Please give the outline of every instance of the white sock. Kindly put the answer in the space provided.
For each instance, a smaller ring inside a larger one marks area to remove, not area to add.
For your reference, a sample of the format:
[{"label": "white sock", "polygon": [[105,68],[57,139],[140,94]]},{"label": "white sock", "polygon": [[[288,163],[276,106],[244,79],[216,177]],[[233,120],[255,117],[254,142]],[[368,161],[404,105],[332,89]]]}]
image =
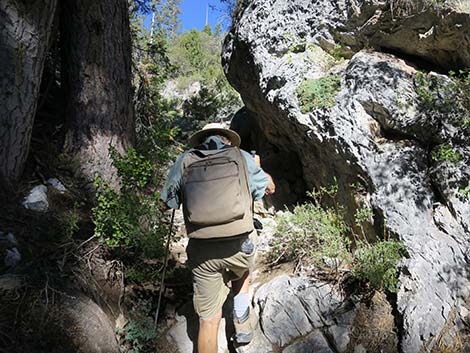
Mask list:
[{"label": "white sock", "polygon": [[249,314],[249,294],[247,293],[240,293],[234,296],[234,314],[237,319],[241,321],[245,321],[248,318]]}]

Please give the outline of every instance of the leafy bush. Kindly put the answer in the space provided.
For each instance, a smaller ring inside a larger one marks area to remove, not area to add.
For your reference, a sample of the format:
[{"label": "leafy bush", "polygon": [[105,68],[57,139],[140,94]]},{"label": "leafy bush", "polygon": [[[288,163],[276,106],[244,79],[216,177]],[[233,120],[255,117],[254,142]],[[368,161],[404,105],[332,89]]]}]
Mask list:
[{"label": "leafy bush", "polygon": [[271,245],[272,249],[271,258],[283,261],[291,261],[300,259],[311,260],[318,264],[324,263],[325,258],[338,258],[346,261],[349,257],[349,251],[350,241],[345,235],[347,227],[340,214],[332,209],[324,209],[319,206],[309,203],[295,207],[292,213],[287,212],[278,217],[277,221],[276,236]]},{"label": "leafy bush", "polygon": [[334,106],[336,103],[336,96],[341,87],[341,79],[339,75],[335,74],[331,74],[317,79],[309,79],[304,81],[297,89],[297,93],[301,108],[302,113],[306,113],[311,111],[316,108],[328,108]]},{"label": "leafy bush", "polygon": [[373,289],[386,290],[393,293],[397,291],[398,280],[396,267],[398,262],[405,253],[405,248],[403,244],[392,240],[384,240],[371,244],[360,242],[354,254],[354,261],[352,269],[352,274],[359,279],[369,282]]},{"label": "leafy bush", "polygon": [[[119,191],[113,189],[103,179],[99,178],[95,181],[96,193],[96,206],[92,209],[93,219],[95,226],[95,235],[111,247],[133,247],[140,250],[144,255],[151,257],[159,257],[163,251],[163,240],[167,231],[167,226],[160,220],[164,217],[158,207],[158,193],[151,188],[159,184],[158,173],[149,160],[135,150],[131,148],[123,156],[112,149],[111,156],[114,164],[121,179],[121,187]],[[149,186],[151,180],[153,186]]]}]

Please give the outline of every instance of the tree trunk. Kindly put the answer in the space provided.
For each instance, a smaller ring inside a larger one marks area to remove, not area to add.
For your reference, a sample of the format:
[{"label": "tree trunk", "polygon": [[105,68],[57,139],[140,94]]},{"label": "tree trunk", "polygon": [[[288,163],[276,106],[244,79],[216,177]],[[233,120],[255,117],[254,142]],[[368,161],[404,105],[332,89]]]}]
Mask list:
[{"label": "tree trunk", "polygon": [[18,0],[0,0],[0,138],[0,178],[12,183],[18,179],[22,172],[27,158],[34,119],[47,48],[51,35],[57,0],[36,0],[32,1]]},{"label": "tree trunk", "polygon": [[96,177],[100,176],[116,185],[117,177],[109,155],[110,144],[120,152],[134,143],[134,117],[132,105],[131,62],[131,43],[129,22],[128,5],[126,0],[64,0],[62,11],[62,33],[64,54],[63,67],[63,80],[66,90],[66,114],[68,129],[65,146],[67,151],[78,157],[83,174],[91,181]]}]

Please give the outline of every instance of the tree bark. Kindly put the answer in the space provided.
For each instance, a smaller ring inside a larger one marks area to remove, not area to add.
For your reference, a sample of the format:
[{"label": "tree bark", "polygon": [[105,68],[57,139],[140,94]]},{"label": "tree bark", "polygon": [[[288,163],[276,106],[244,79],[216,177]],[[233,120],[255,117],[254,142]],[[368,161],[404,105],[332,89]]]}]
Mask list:
[{"label": "tree bark", "polygon": [[128,5],[126,0],[64,0],[62,11],[62,34],[64,54],[63,67],[63,81],[66,91],[66,113],[68,129],[65,146],[67,151],[78,157],[82,172],[90,181],[99,175],[115,185],[118,180],[109,155],[109,145],[121,152],[134,143],[134,115],[132,106],[131,45]]},{"label": "tree bark", "polygon": [[19,0],[0,0],[0,7],[0,147],[0,179],[11,183],[16,181],[22,173],[28,154],[31,136],[46,53],[51,35],[57,0],[35,0],[31,1]]}]

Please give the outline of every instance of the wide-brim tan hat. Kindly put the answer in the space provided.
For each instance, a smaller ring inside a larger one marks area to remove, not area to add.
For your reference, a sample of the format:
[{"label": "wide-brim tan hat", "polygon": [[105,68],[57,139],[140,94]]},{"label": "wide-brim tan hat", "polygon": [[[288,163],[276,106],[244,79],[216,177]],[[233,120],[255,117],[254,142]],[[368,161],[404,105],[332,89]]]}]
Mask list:
[{"label": "wide-brim tan hat", "polygon": [[205,138],[211,135],[221,135],[226,137],[230,140],[232,145],[239,147],[241,142],[240,136],[234,131],[230,129],[225,128],[222,123],[211,123],[204,126],[203,129],[197,132],[191,136],[188,143],[190,147],[194,147],[202,143]]}]

